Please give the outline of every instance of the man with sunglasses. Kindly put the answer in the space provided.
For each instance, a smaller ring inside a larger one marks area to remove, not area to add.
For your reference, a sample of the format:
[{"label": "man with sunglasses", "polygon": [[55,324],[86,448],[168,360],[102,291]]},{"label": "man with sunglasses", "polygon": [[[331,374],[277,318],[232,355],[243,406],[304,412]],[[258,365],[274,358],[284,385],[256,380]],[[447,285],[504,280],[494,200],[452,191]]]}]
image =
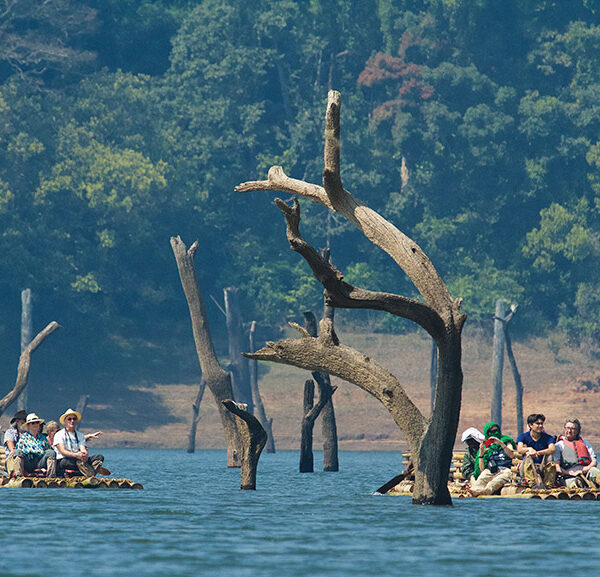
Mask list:
[{"label": "man with sunglasses", "polygon": [[69,408],[59,419],[64,428],[57,432],[54,437],[54,443],[53,447],[57,455],[57,468],[58,474],[62,476],[69,471],[79,471],[80,474],[86,477],[90,477],[95,476],[97,470],[101,469],[104,458],[102,455],[95,455],[90,458],[85,437],[83,434],[75,429],[81,420],[81,414]]},{"label": "man with sunglasses", "polygon": [[520,475],[524,477],[530,487],[542,488],[554,486],[556,479],[556,469],[553,462],[553,456],[555,452],[555,438],[544,431],[545,416],[541,414],[530,414],[527,418],[528,431],[520,434],[517,438],[517,451],[524,457],[519,469]]}]

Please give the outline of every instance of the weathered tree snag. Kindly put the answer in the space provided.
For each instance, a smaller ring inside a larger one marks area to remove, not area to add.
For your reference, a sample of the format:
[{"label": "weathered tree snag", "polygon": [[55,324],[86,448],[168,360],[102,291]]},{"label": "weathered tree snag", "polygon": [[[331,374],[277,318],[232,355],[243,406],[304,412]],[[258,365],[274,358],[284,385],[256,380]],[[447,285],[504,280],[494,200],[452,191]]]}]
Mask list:
[{"label": "weathered tree snag", "polygon": [[504,330],[505,306],[506,302],[502,299],[497,299],[496,304],[494,322],[493,354],[492,365],[492,373],[493,391],[491,407],[491,420],[502,426],[502,385],[504,358],[505,335]]},{"label": "weathered tree snag", "polygon": [[248,359],[244,358],[241,353],[244,348],[242,342],[244,341],[242,319],[239,300],[239,290],[234,287],[229,287],[224,289],[224,298],[226,317],[226,322],[228,335],[230,372],[232,376],[232,383],[234,398],[239,402],[246,404],[250,413],[254,413],[254,408],[253,404],[248,363]]},{"label": "weathered tree snag", "polygon": [[[338,451],[337,430],[332,396],[333,394],[330,377],[327,373],[319,373],[320,381],[319,387],[325,389],[328,399],[323,407],[321,411],[321,418],[324,456],[323,463],[323,470],[334,472],[339,471]],[[315,316],[310,310],[304,313],[305,319],[305,328],[312,337],[317,337],[317,325]],[[325,302],[323,317],[329,319],[333,324],[334,316],[334,308]],[[320,253],[326,261],[330,262],[328,248]]]},{"label": "weathered tree snag", "polygon": [[[267,418],[262,399],[258,385],[258,364],[256,360],[250,360],[250,382],[255,410],[256,415],[259,421],[267,433],[267,441],[265,449],[267,453],[275,453],[275,447],[272,429],[272,419]],[[256,351],[254,338],[256,326],[256,322],[252,320],[249,333],[249,342],[250,352]]]},{"label": "weathered tree snag", "polygon": [[273,190],[307,198],[323,205],[343,216],[357,227],[372,242],[384,250],[407,274],[425,302],[396,295],[359,289],[343,281],[343,276],[336,268],[328,264],[299,233],[300,210],[296,199],[292,208],[277,198],[276,203],[285,215],[287,223],[287,235],[291,248],[303,256],[324,288],[329,304],[338,307],[383,310],[414,321],[424,328],[436,342],[438,349],[438,373],[433,412],[427,419],[409,398],[396,378],[373,360],[340,343],[329,319],[322,319],[320,335],[315,339],[300,327],[296,326],[302,335],[300,339],[286,339],[266,346],[248,357],[289,364],[308,370],[330,373],[353,383],[366,390],[380,400],[389,411],[408,441],[415,467],[414,503],[443,505],[451,503],[447,482],[460,411],[462,384],[461,353],[461,333],[466,317],[460,310],[461,300],[453,298],[429,259],[418,245],[377,213],[352,196],[342,185],[340,170],[340,94],[332,90],[328,97],[326,117],[323,187],[287,177],[280,166],[270,168],[267,181],[247,182],[236,187],[237,192]]},{"label": "weathered tree snag", "polygon": [[76,411],[82,415],[83,415],[87,407],[90,395],[86,394],[82,394],[84,395],[81,395],[76,406]]},{"label": "weathered tree snag", "polygon": [[17,376],[15,384],[12,390],[0,400],[0,415],[2,415],[10,404],[19,396],[26,387],[29,373],[32,353],[36,350],[47,337],[61,326],[56,322],[52,321],[41,331],[37,335],[27,346],[20,356],[17,372]]},{"label": "weathered tree snag", "polygon": [[[27,346],[31,341],[33,332],[32,319],[32,291],[28,288],[21,292],[22,313],[21,318],[21,353],[25,350]],[[17,410],[26,410],[28,403],[28,391],[25,387],[18,398]]]},{"label": "weathered tree snag", "polygon": [[505,318],[503,323],[506,349],[507,355],[511,368],[515,385],[516,403],[516,416],[517,430],[521,433],[524,429],[523,406],[523,387],[521,377],[512,348],[512,342],[508,325],[512,317],[516,311],[518,305],[510,305],[510,312]]},{"label": "weathered tree snag", "polygon": [[[321,417],[322,419],[323,455],[323,470],[327,472],[335,472],[339,471],[338,444],[337,427],[333,402],[333,398],[331,396],[323,408]],[[324,301],[323,318],[328,318],[333,324],[335,308],[327,303],[326,297]],[[331,263],[329,247],[321,251],[321,253],[324,259],[329,263]],[[327,384],[331,386],[330,376],[326,374]],[[330,210],[327,215],[333,215]]]},{"label": "weathered tree snag", "polygon": [[195,449],[197,426],[200,419],[200,415],[199,411],[206,385],[205,379],[201,379],[196,398],[192,406],[192,419],[188,436],[188,444],[187,453],[194,453]]},{"label": "weathered tree snag", "polygon": [[258,462],[262,451],[267,441],[267,433],[256,418],[245,409],[245,405],[229,400],[221,401],[225,408],[238,418],[238,427],[242,440],[241,479],[241,490],[256,490],[256,474]]},{"label": "weathered tree snag", "polygon": [[198,245],[197,240],[187,249],[180,237],[171,237],[170,241],[176,261],[180,277],[190,313],[195,344],[203,378],[214,397],[217,404],[227,441],[227,467],[237,467],[241,466],[242,448],[242,442],[235,418],[223,405],[222,401],[234,398],[230,374],[221,367],[217,358],[210,333],[204,300],[198,284],[193,261]]},{"label": "weathered tree snag", "polygon": [[314,472],[313,439],[313,435],[314,419],[309,419],[309,415],[314,406],[314,380],[308,379],[304,384],[303,407],[303,418],[301,424],[301,439],[299,469],[299,473]]},{"label": "weathered tree snag", "polygon": [[431,406],[431,411],[433,411],[435,395],[435,391],[437,380],[437,346],[434,339],[432,339],[431,353],[430,370],[430,378]]}]

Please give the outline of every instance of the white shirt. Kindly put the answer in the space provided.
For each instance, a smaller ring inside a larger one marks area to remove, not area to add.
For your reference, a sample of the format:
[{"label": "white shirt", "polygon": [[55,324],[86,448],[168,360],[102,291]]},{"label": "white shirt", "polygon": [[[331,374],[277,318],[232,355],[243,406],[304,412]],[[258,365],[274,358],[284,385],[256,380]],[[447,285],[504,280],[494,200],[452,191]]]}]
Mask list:
[{"label": "white shirt", "polygon": [[59,450],[57,446],[59,443],[64,445],[64,448],[68,451],[75,453],[79,452],[80,448],[87,446],[84,435],[76,430],[72,433],[67,432],[64,427],[55,434],[53,448],[56,451],[57,459],[62,459],[64,456]]}]

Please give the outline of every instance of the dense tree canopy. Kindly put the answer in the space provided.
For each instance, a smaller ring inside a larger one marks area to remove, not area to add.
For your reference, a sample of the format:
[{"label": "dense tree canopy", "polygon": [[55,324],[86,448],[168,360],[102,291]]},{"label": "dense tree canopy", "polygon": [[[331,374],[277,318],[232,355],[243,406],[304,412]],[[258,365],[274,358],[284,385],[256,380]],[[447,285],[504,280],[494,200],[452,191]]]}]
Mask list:
[{"label": "dense tree canopy", "polygon": [[[234,184],[249,177],[264,178],[267,166],[281,163],[289,175],[318,182],[321,163],[322,108],[329,87],[344,92],[344,178],[364,194],[367,202],[404,230],[426,250],[474,322],[488,318],[498,296],[522,303],[521,331],[532,333],[550,329],[562,331],[572,342],[600,340],[600,271],[593,263],[600,249],[600,16],[592,1],[390,0],[268,0],[259,4],[235,0],[47,1],[39,11],[30,0],[10,0],[0,17],[0,322],[4,366],[18,356],[19,293],[26,286],[35,290],[38,323],[58,319],[65,327],[60,341],[70,360],[65,365],[65,379],[85,367],[110,379],[115,368],[146,378],[180,377],[194,362],[171,357],[178,343],[189,342],[186,314],[168,241],[171,234],[201,241],[197,265],[206,294],[219,298],[225,285],[243,287],[247,309],[271,337],[287,318],[320,303],[320,291],[307,268],[289,255],[275,207],[264,208],[233,192]],[[356,243],[357,233],[320,208],[308,204],[302,209],[316,245],[331,246],[333,258],[355,283],[402,292],[411,289],[380,252]],[[370,329],[407,330],[378,317],[370,315]]]}]

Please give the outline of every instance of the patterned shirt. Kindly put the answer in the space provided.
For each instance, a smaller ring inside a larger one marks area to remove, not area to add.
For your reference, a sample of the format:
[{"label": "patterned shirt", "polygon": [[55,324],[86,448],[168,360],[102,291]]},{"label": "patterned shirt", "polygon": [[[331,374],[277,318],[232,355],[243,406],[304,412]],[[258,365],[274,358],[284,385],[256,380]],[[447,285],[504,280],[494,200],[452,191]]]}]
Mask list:
[{"label": "patterned shirt", "polygon": [[25,432],[20,435],[17,445],[17,449],[21,451],[25,454],[42,454],[47,450],[51,448],[45,434],[39,433],[34,437],[30,432]]}]

